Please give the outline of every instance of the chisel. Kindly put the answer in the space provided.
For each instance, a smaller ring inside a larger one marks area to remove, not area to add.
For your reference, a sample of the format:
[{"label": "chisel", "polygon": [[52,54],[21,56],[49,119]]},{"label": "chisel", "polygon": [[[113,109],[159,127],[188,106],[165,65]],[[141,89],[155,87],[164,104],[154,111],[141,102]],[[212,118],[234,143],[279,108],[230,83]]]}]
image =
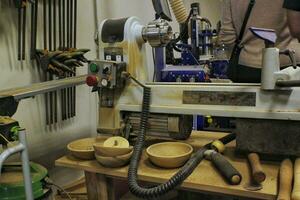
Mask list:
[{"label": "chisel", "polygon": [[22,11],[23,17],[22,22],[23,20],[22,25],[22,58],[20,59],[25,60],[25,56],[26,40],[26,6],[27,5],[23,6]]}]

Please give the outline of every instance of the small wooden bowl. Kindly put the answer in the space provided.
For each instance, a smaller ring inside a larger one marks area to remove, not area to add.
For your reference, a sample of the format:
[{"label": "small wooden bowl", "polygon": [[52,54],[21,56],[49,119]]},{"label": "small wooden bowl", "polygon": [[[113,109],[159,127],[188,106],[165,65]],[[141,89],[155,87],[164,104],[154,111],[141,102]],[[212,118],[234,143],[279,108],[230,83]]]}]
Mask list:
[{"label": "small wooden bowl", "polygon": [[106,167],[120,167],[124,166],[128,164],[133,152],[133,151],[130,152],[124,155],[111,157],[104,156],[98,155],[95,153],[96,160],[102,165]]},{"label": "small wooden bowl", "polygon": [[83,138],[85,139],[81,139],[73,141],[67,145],[67,148],[71,153],[74,157],[85,160],[91,160],[95,159],[94,152],[93,144],[98,143],[96,144],[100,144],[104,142],[106,140],[102,138]]},{"label": "small wooden bowl", "polygon": [[185,143],[175,142],[162,142],[164,143],[159,143],[149,146],[146,150],[148,156],[151,162],[156,165],[163,168],[176,168],[180,167],[185,164],[185,163],[190,157],[193,151],[193,147],[190,145]]},{"label": "small wooden bowl", "polygon": [[96,154],[102,156],[110,157],[119,156],[127,154],[131,152],[133,148],[132,146],[127,147],[129,148],[121,147],[106,147],[102,145],[104,144],[98,143],[97,143],[93,145],[95,153]]},{"label": "small wooden bowl", "polygon": [[122,137],[118,136],[114,136],[112,137],[111,137],[106,140],[105,141],[103,144],[104,147],[118,147],[127,148],[129,147],[129,143],[128,140]]}]

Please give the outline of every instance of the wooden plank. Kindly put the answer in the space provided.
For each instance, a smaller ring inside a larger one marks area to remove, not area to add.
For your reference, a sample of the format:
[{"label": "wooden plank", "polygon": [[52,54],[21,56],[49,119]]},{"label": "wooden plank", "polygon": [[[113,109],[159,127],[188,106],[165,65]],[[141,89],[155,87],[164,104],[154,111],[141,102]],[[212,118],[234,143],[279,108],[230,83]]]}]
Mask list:
[{"label": "wooden plank", "polygon": [[89,200],[109,200],[108,195],[108,191],[106,181],[106,177],[103,175],[85,171],[86,184],[88,197]]},{"label": "wooden plank", "polygon": [[[201,162],[191,175],[187,178],[181,186],[182,189],[193,190],[203,192],[219,193],[243,197],[265,199],[275,199],[277,194],[277,179],[279,164],[277,163],[266,163],[262,162],[262,166],[266,173],[267,178],[263,185],[263,189],[259,191],[248,191],[244,189],[244,186],[250,182],[250,169],[246,159],[239,159],[234,156],[234,143],[231,143],[225,152],[225,155],[232,164],[239,170],[243,177],[243,179],[240,185],[234,186],[228,185],[218,172],[215,169],[210,162],[205,160]],[[69,156],[64,156],[56,161],[56,165],[79,169],[114,177],[127,179],[128,166],[120,168],[106,168],[97,163],[95,160],[87,161],[82,161]],[[140,180],[155,183],[161,183],[165,182],[179,170],[177,169],[161,169],[151,164],[144,151],[140,164],[138,172]],[[215,133],[214,134],[207,132],[194,132],[190,139],[186,141],[196,148],[204,145],[213,140],[223,136],[225,134]]]},{"label": "wooden plank", "polygon": [[114,182],[115,181],[111,178],[107,178],[106,176],[107,189],[109,200],[116,200],[116,190]]}]

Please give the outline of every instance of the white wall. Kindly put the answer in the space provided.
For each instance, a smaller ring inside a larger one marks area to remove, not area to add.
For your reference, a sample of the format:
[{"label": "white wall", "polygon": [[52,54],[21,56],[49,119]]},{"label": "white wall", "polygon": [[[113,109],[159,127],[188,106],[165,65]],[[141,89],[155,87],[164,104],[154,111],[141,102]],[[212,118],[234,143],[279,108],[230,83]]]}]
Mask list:
[{"label": "white wall", "polygon": [[[52,169],[55,160],[64,154],[66,150],[66,146],[69,142],[78,138],[88,137],[96,133],[97,117],[97,100],[96,96],[90,93],[90,89],[86,86],[79,86],[77,91],[77,114],[74,119],[61,123],[49,130],[45,124],[45,115],[44,96],[40,95],[33,99],[22,100],[16,113],[13,117],[20,122],[21,126],[27,129],[28,137],[28,144],[31,159],[40,163]],[[26,46],[27,60],[23,62],[17,61],[17,11],[12,2],[14,1],[5,0],[0,2],[1,15],[0,20],[0,77],[0,90],[2,89],[28,85],[36,82],[40,82],[40,77],[38,67],[29,59],[30,25],[30,12],[27,12],[27,42]],[[94,0],[78,0],[78,38],[77,47],[86,48],[93,50],[87,54],[87,58],[91,59],[95,58],[94,32],[95,28],[94,4]],[[42,30],[39,30],[38,47],[41,48],[42,40]],[[80,74],[86,73],[86,67],[78,70]],[[38,24],[42,28],[42,17]],[[55,172],[59,173],[61,169],[57,169]]]}]

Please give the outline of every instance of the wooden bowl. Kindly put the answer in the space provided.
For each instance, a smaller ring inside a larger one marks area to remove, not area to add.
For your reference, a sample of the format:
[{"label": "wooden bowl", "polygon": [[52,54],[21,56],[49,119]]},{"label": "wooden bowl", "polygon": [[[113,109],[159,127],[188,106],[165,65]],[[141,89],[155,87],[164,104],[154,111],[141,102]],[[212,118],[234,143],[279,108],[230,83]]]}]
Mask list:
[{"label": "wooden bowl", "polygon": [[118,136],[114,136],[112,137],[111,137],[106,140],[105,141],[103,144],[104,147],[118,147],[127,148],[129,147],[129,143],[128,140],[122,137]]},{"label": "wooden bowl", "polygon": [[94,152],[93,144],[98,143],[96,144],[100,144],[104,142],[106,140],[102,138],[83,138],[85,139],[81,139],[73,141],[67,145],[67,148],[71,153],[74,157],[85,160],[91,160],[95,159]]},{"label": "wooden bowl", "polygon": [[133,152],[133,151],[130,152],[124,155],[111,157],[104,156],[98,155],[95,153],[96,160],[102,165],[106,167],[120,167],[124,166],[128,164]]},{"label": "wooden bowl", "polygon": [[110,157],[119,156],[127,154],[131,152],[133,148],[132,146],[126,147],[128,148],[120,147],[107,147],[100,143],[97,143],[93,145],[95,153],[96,154],[102,156]]},{"label": "wooden bowl", "polygon": [[164,143],[159,143],[149,146],[146,150],[148,156],[151,162],[156,165],[163,168],[176,168],[180,167],[185,164],[185,163],[190,157],[193,151],[193,147],[190,145],[185,143],[175,142],[162,142]]}]

